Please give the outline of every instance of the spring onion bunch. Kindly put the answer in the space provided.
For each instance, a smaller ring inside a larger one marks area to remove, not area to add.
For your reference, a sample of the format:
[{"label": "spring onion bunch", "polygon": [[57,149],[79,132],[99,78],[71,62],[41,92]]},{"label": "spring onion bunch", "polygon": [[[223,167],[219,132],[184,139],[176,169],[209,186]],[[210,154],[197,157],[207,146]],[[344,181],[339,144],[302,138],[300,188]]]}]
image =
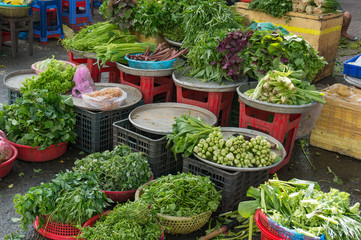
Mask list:
[{"label": "spring onion bunch", "polygon": [[246,168],[251,167],[262,167],[271,165],[281,159],[275,152],[271,150],[271,145],[263,136],[257,136],[247,141],[241,134],[235,137],[231,136],[228,140],[224,140],[220,130],[215,130],[213,133],[209,134],[208,138],[200,140],[193,150],[195,154],[202,158],[227,166],[244,167]]},{"label": "spring onion bunch", "polygon": [[313,101],[324,103],[326,103],[322,97],[324,93],[317,91],[314,85],[310,85],[308,82],[294,78],[292,75],[293,71],[284,66],[283,71],[279,71],[275,70],[269,71],[258,83],[255,89],[251,89],[245,92],[244,94],[252,98],[257,100],[266,101],[270,103],[292,105],[301,105],[310,103]]}]

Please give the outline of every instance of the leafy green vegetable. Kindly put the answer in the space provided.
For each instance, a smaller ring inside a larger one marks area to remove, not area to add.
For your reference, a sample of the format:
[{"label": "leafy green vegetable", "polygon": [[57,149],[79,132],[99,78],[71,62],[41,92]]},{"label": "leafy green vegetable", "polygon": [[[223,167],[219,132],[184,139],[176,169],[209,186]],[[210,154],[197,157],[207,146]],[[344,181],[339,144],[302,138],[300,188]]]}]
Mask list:
[{"label": "leafy green vegetable", "polygon": [[319,186],[316,182],[294,179],[287,181],[282,181],[274,178],[256,188],[251,187],[247,192],[247,196],[255,198],[257,204],[250,205],[249,202],[241,202],[239,206],[241,210],[246,208],[253,209],[260,208],[273,220],[283,226],[296,231],[301,234],[311,237],[319,237],[324,234],[327,240],[336,239],[350,239],[355,240],[361,238],[361,219],[359,207],[359,202],[350,207],[349,194],[336,189],[332,189],[327,193],[321,191]]},{"label": "leafy green vegetable", "polygon": [[175,123],[172,127],[173,134],[168,134],[167,137],[168,140],[167,147],[172,143],[173,143],[171,150],[175,155],[179,153],[184,153],[186,157],[193,153],[194,146],[198,143],[199,139],[203,138],[207,138],[209,134],[216,130],[220,128],[207,125],[204,120],[195,118],[189,115],[184,114],[184,115],[175,118]]},{"label": "leafy green vegetable", "polygon": [[151,171],[147,160],[141,152],[136,153],[131,151],[130,147],[126,146],[122,144],[115,147],[113,151],[105,151],[102,153],[93,153],[82,159],[75,162],[74,170],[79,171],[85,174],[93,172],[102,190],[111,191],[123,191],[136,189],[151,179]]},{"label": "leafy green vegetable", "polygon": [[31,78],[26,78],[21,89],[22,92],[28,91],[32,91],[36,89],[46,89],[50,92],[59,93],[64,93],[70,90],[75,86],[75,81],[74,83],[73,79],[76,69],[70,65],[66,65],[64,70],[60,70],[62,69],[57,67],[53,64],[49,64],[45,71],[41,72],[38,76],[34,76]]},{"label": "leafy green vegetable", "polygon": [[140,199],[147,203],[151,204],[151,207],[158,213],[171,216],[186,217],[197,215],[209,211],[216,211],[221,199],[221,194],[217,192],[214,186],[214,183],[210,181],[209,177],[204,177],[188,173],[179,173],[181,174],[163,176],[143,187],[143,193]]},{"label": "leafy green vegetable", "polygon": [[114,209],[97,221],[94,227],[84,227],[80,236],[82,239],[93,240],[123,239],[128,239],[141,240],[145,239],[152,240],[158,240],[163,231],[157,222],[155,210],[147,204],[141,201],[135,201],[117,205]]},{"label": "leafy green vegetable", "polygon": [[292,69],[302,71],[306,74],[304,80],[312,81],[320,69],[324,67],[327,62],[321,57],[316,54],[318,54],[307,41],[300,37],[293,35],[286,36],[280,31],[255,31],[252,37],[249,41],[249,47],[240,53],[240,57],[244,59],[243,63],[244,65],[243,73],[255,78],[259,78],[265,76],[266,73],[271,70],[278,70],[281,64],[285,64]]},{"label": "leafy green vegetable", "polygon": [[102,45],[126,43],[132,43],[136,42],[137,38],[135,35],[131,35],[128,31],[121,31],[118,26],[107,21],[105,22],[100,22],[96,24],[90,25],[80,30],[73,38],[69,39],[63,39],[62,43],[66,49],[72,49],[82,51],[90,52],[94,52],[94,47]]},{"label": "leafy green vegetable", "polygon": [[34,147],[41,146],[37,149],[42,150],[53,144],[57,144],[63,142],[72,142],[76,139],[75,122],[76,122],[75,115],[71,104],[70,106],[65,103],[69,102],[72,104],[72,98],[68,96],[61,97],[59,94],[52,93],[47,90],[35,90],[29,91],[23,93],[23,97],[17,99],[17,103],[10,105],[4,105],[3,109],[0,113],[0,128],[6,133],[9,140],[22,145],[26,145]]},{"label": "leafy green vegetable", "polygon": [[43,216],[49,215],[52,221],[56,222],[69,223],[76,225],[80,225],[95,215],[102,212],[104,208],[109,205],[107,201],[111,202],[100,189],[96,180],[94,174],[89,173],[85,175],[78,172],[65,171],[67,172],[57,174],[55,179],[53,179],[48,183],[43,183],[39,186],[30,188],[28,192],[24,195],[16,194],[14,197],[14,207],[21,216],[21,227],[27,229],[28,225],[33,223],[37,216],[39,216],[39,227],[41,227],[45,224]]},{"label": "leafy green vegetable", "polygon": [[99,13],[107,20],[108,20],[114,24],[118,25],[121,30],[129,29],[134,23],[134,17],[135,13],[133,9],[135,5],[132,0],[116,0],[118,1],[110,0],[105,0],[101,6],[99,8]]},{"label": "leafy green vegetable", "polygon": [[35,68],[40,70],[43,71],[44,71],[49,67],[55,68],[62,72],[63,71],[65,71],[68,64],[66,62],[57,60],[53,57],[55,56],[53,54],[52,58],[49,58],[42,61],[38,62],[35,64]]},{"label": "leafy green vegetable", "polygon": [[133,25],[134,30],[147,36],[155,36],[162,32],[162,25],[166,24],[163,20],[166,13],[162,11],[162,4],[156,0],[139,0],[137,4],[136,11],[134,19],[134,27]]},{"label": "leafy green vegetable", "polygon": [[275,17],[282,17],[288,12],[292,11],[293,7],[292,6],[293,1],[289,0],[253,0],[248,6],[249,9],[253,9],[262,11],[266,13]]},{"label": "leafy green vegetable", "polygon": [[261,78],[257,85],[255,89],[251,89],[245,92],[244,94],[252,98],[263,101],[266,101],[270,103],[292,105],[301,105],[310,103],[314,101],[325,103],[325,101],[322,97],[324,93],[317,91],[314,85],[310,85],[310,83],[305,81],[296,79],[292,77],[293,72],[285,66],[280,66],[283,67],[283,71],[278,71],[274,70],[267,73],[265,77]]}]

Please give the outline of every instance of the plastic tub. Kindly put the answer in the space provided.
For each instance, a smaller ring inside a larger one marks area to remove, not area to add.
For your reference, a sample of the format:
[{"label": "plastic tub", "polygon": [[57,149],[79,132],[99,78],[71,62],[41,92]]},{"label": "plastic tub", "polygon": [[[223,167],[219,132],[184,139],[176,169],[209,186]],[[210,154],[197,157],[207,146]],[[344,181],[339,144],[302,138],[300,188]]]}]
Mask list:
[{"label": "plastic tub", "polygon": [[10,171],[13,165],[13,163],[17,157],[18,155],[18,151],[12,144],[11,146],[13,154],[11,157],[11,158],[0,164],[0,179],[6,176]]},{"label": "plastic tub", "polygon": [[[36,75],[38,75],[45,70],[40,70],[35,67],[35,65],[43,61],[39,61],[34,63],[31,65],[31,67],[35,72]],[[76,67],[76,64],[72,63],[68,61],[59,60],[57,61],[65,62],[67,64],[73,66],[71,67]]]},{"label": "plastic tub", "polygon": [[359,66],[352,64],[351,63],[356,61],[360,56],[361,58],[361,54],[359,54],[344,62],[343,74],[348,75],[354,77],[361,78],[361,66]]},{"label": "plastic tub", "polygon": [[58,144],[58,146],[54,144],[43,150],[37,150],[39,147],[34,148],[30,146],[25,145],[21,145],[11,142],[10,142],[13,146],[17,148],[18,152],[18,156],[17,158],[24,161],[33,162],[43,162],[53,160],[58,158],[63,155],[66,151],[67,149],[68,143],[64,142]]},{"label": "plastic tub", "polygon": [[[129,67],[141,69],[167,69],[172,68],[173,64],[177,59],[177,58],[171,60],[165,61],[145,61],[135,60],[131,59],[126,56],[124,57],[128,62]],[[129,54],[132,55],[138,55],[142,53],[138,53],[136,54]]]}]

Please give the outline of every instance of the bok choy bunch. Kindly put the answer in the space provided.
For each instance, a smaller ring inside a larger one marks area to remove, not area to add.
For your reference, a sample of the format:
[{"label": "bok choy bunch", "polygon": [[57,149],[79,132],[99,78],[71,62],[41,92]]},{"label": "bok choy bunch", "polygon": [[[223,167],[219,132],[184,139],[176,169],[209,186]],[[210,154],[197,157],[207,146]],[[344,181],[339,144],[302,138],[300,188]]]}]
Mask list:
[{"label": "bok choy bunch", "polygon": [[332,188],[328,193],[321,191],[319,186],[316,182],[294,179],[287,181],[282,181],[274,178],[256,188],[251,187],[247,193],[247,197],[252,197],[256,200],[241,202],[238,209],[241,216],[247,217],[258,208],[261,208],[264,213],[271,219],[284,227],[294,230],[305,236],[312,237],[319,237],[324,235],[327,240],[336,239],[343,239],[352,240],[361,239],[361,219],[359,207],[359,202],[350,207],[349,194]]},{"label": "bok choy bunch", "polygon": [[324,103],[326,103],[322,97],[324,93],[317,91],[314,85],[310,85],[310,83],[305,81],[296,79],[297,78],[291,77],[294,75],[293,71],[289,69],[285,66],[283,66],[283,71],[272,70],[267,73],[265,77],[261,78],[259,82],[255,89],[251,89],[245,92],[244,94],[254,99],[262,101],[266,101],[270,103],[292,105],[301,105],[310,103],[313,101]]}]

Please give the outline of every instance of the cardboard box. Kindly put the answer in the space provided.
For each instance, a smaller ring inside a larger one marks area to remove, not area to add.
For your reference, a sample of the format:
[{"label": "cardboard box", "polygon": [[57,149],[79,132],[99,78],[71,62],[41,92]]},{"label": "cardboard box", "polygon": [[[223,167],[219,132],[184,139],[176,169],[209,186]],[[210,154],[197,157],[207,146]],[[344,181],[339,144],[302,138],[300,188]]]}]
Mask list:
[{"label": "cardboard box", "polygon": [[335,84],[323,90],[326,95],[325,99],[326,101],[314,128],[311,133],[310,140],[311,145],[359,159],[361,159],[361,90],[357,88],[347,86],[340,84]]},{"label": "cardboard box", "polygon": [[314,81],[317,81],[325,77],[332,75],[335,63],[336,63],[336,57],[341,31],[343,17],[341,12],[321,15],[315,15],[303,13],[291,12],[287,13],[284,17],[280,18],[274,17],[265,13],[248,9],[248,4],[239,2],[235,4],[235,6],[237,11],[244,15],[257,22],[271,22],[277,26],[282,26],[288,31],[304,38],[312,45],[315,50],[319,51],[319,55],[324,57],[328,63],[317,75]]}]

